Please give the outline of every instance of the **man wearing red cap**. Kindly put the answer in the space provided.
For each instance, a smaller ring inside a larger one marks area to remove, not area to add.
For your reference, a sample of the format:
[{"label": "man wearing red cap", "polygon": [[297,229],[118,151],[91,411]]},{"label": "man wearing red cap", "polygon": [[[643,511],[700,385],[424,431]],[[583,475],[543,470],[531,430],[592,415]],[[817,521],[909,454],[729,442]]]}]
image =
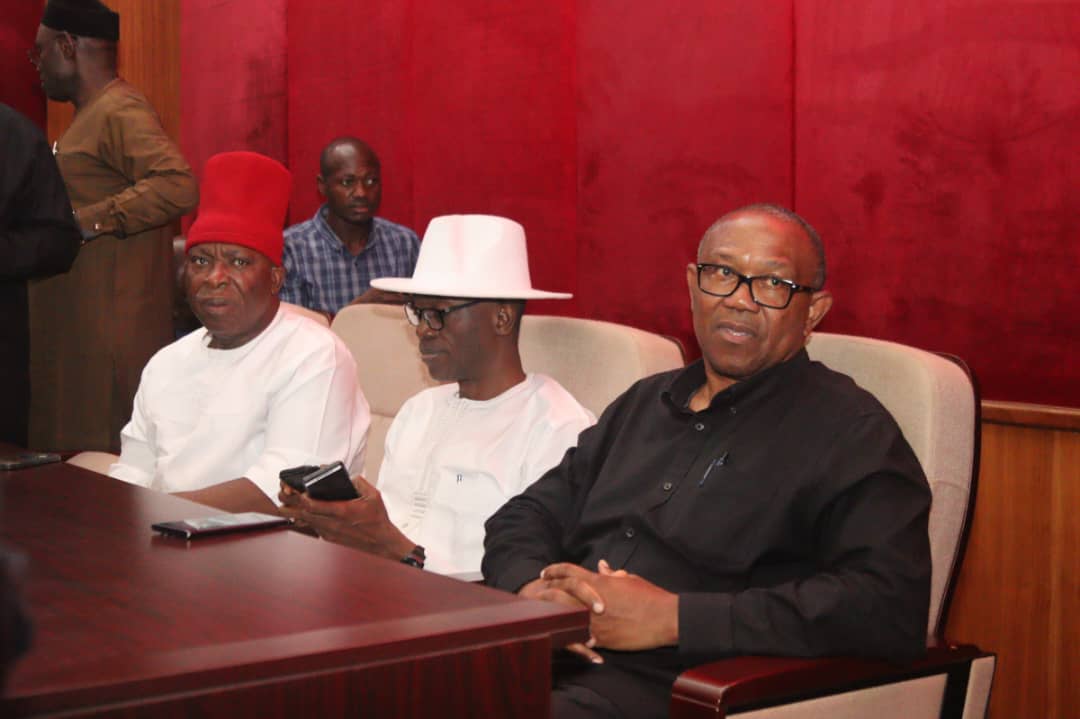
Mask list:
[{"label": "man wearing red cap", "polygon": [[355,471],[361,469],[370,414],[357,382],[355,364],[345,345],[328,329],[281,306],[277,296],[284,278],[282,233],[292,177],[280,163],[253,152],[229,152],[212,157],[206,165],[199,216],[188,234],[185,285],[190,307],[205,327],[160,350],[148,363],[138,389],[131,421],[123,430],[121,459],[109,469],[112,477],[187,497],[228,511],[274,511],[281,468],[340,460]]},{"label": "man wearing red cap", "polygon": [[31,379],[34,398],[30,417],[30,441],[33,446],[62,450],[115,449],[120,430],[128,420],[140,373],[152,354],[173,339],[172,320],[173,289],[171,224],[198,203],[197,181],[175,143],[167,136],[153,107],[139,91],[116,75],[120,17],[98,0],[48,0],[30,57],[39,72],[43,89],[50,100],[74,104],[74,118],[53,149],[85,242],[69,273],[31,283],[28,289],[31,324]]}]

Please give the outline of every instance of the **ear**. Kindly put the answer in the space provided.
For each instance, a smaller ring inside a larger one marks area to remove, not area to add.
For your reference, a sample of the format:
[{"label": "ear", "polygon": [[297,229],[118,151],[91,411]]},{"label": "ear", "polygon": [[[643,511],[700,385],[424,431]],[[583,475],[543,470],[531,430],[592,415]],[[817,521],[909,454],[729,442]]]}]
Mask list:
[{"label": "ear", "polygon": [[66,60],[71,61],[75,60],[77,52],[76,38],[68,33],[64,33],[60,35],[58,43],[62,54]]},{"label": "ear", "polygon": [[497,335],[504,336],[511,335],[513,332],[518,320],[518,309],[514,305],[503,303],[496,304],[493,318],[494,328]]},{"label": "ear", "polygon": [[696,263],[689,263],[687,266],[686,275],[691,311],[693,311],[694,305],[695,290],[697,286],[697,267]]},{"label": "ear", "polygon": [[811,298],[806,321],[804,327],[804,336],[808,337],[828,312],[833,303],[833,298],[830,291],[824,290],[820,290],[811,294]]},{"label": "ear", "polygon": [[283,266],[271,266],[271,271],[272,293],[276,296],[279,292],[284,282],[286,270]]},{"label": "ear", "polygon": [[325,179],[320,173],[316,178],[318,191],[321,197],[325,198],[327,195],[327,184]]}]

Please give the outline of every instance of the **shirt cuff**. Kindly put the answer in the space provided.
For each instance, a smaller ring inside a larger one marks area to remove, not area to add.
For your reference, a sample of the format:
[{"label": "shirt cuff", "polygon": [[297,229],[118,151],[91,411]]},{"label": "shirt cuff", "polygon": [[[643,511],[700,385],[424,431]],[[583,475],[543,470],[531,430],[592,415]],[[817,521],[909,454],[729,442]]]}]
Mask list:
[{"label": "shirt cuff", "polygon": [[678,606],[679,636],[678,647],[680,654],[695,656],[710,656],[717,657],[731,654],[735,652],[733,629],[732,609],[733,595],[729,593],[684,593],[679,595]]},{"label": "shirt cuff", "polygon": [[516,593],[526,584],[540,578],[540,573],[547,564],[532,560],[515,562],[514,566],[505,571],[499,573],[491,585],[509,592]]},{"label": "shirt cuff", "polygon": [[122,235],[115,217],[111,210],[112,201],[109,199],[76,209],[75,214],[84,236],[94,237],[106,234]]}]

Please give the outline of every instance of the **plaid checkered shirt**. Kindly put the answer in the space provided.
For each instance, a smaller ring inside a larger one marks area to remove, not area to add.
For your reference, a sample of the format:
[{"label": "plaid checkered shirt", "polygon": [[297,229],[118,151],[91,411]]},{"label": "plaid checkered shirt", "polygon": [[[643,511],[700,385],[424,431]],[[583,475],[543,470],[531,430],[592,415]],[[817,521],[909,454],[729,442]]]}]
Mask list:
[{"label": "plaid checkered shirt", "polygon": [[419,240],[415,232],[405,227],[377,217],[373,219],[372,231],[367,244],[357,256],[351,254],[326,221],[328,207],[324,204],[310,220],[286,228],[283,261],[286,272],[285,282],[279,294],[280,300],[316,310],[334,314],[369,288],[371,280],[381,277],[410,277],[415,267],[419,250]]}]

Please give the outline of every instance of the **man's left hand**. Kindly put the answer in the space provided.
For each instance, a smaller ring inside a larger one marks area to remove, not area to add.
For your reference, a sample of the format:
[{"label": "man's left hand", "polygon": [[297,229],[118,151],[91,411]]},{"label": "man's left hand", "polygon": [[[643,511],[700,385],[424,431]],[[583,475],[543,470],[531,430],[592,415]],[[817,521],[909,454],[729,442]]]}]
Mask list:
[{"label": "man's left hand", "polygon": [[641,650],[678,644],[678,595],[667,591],[638,576],[621,570],[612,571],[602,559],[597,573],[569,563],[552,564],[543,570],[541,576],[549,589],[565,592],[590,608],[590,632],[597,647],[619,650]]}]

